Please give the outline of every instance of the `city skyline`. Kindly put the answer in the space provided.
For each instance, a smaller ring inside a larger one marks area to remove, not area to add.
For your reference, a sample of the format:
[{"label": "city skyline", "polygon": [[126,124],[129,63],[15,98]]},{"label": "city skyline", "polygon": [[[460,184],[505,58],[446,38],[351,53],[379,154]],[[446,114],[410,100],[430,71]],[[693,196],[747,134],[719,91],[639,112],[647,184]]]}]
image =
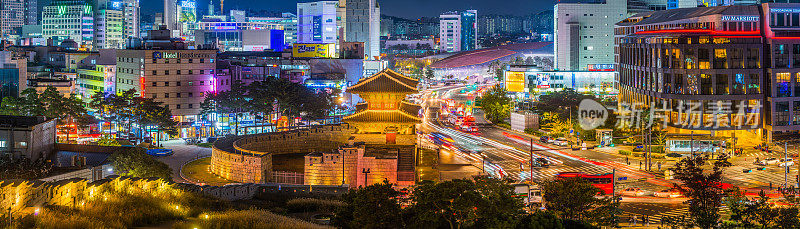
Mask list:
[{"label": "city skyline", "polygon": [[[382,0],[378,2],[382,8],[387,9],[381,14],[412,19],[422,17],[435,17],[447,11],[476,9],[484,15],[492,14],[528,15],[547,10],[552,10],[553,3],[549,1],[512,0],[504,1],[500,4],[493,2],[474,0],[457,1],[455,0],[437,0],[432,2],[425,0],[411,0],[407,1],[397,0]],[[235,9],[264,9],[279,12],[296,12],[296,3],[301,1],[290,1],[270,0],[254,2],[247,2],[240,0],[229,0],[225,2],[226,10]],[[163,1],[141,1],[142,11],[143,14],[153,14],[163,11]],[[207,12],[208,0],[200,0],[198,3],[198,12]],[[216,11],[218,13],[219,1],[215,0]],[[428,6],[421,8],[416,7],[424,4]]]}]

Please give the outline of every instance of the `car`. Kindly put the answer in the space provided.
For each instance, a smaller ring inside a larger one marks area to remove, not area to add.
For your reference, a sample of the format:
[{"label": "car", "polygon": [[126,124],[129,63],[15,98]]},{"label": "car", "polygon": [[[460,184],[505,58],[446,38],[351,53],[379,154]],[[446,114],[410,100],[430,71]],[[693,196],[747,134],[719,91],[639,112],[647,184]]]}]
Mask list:
[{"label": "car", "polygon": [[569,145],[569,143],[567,139],[563,138],[557,138],[553,143],[556,145],[561,146],[565,146]]},{"label": "car", "polygon": [[653,196],[663,198],[675,198],[683,196],[679,189],[672,188],[671,189],[667,189],[653,193]]},{"label": "car", "polygon": [[776,158],[768,158],[761,161],[762,165],[766,165],[778,163],[780,160]]},{"label": "car", "polygon": [[792,158],[787,158],[789,159],[781,159],[780,162],[782,162],[778,165],[782,167],[793,166],[794,164],[794,162]]},{"label": "car", "polygon": [[756,161],[753,163],[754,165],[765,166],[767,165],[765,161],[761,160],[763,161]]},{"label": "car", "polygon": [[641,188],[637,188],[629,187],[631,188],[627,188],[621,191],[620,194],[624,196],[643,196],[645,193],[645,191],[640,189]]},{"label": "car", "polygon": [[545,136],[541,136],[540,138],[540,142],[543,143],[548,143],[550,138],[551,137]]}]

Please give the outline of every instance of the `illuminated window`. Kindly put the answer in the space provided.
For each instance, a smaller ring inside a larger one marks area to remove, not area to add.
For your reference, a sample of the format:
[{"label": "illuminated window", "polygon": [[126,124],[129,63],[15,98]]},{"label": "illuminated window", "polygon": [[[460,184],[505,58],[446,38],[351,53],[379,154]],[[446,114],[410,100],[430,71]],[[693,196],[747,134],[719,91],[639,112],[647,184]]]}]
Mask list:
[{"label": "illuminated window", "polygon": [[714,52],[714,68],[717,69],[724,69],[728,68],[727,58],[727,54],[726,49],[715,49]]},{"label": "illuminated window", "polygon": [[791,76],[790,73],[783,72],[785,73],[776,73],[776,77],[775,79],[776,85],[776,89],[777,97],[787,97],[791,96],[790,81]]}]

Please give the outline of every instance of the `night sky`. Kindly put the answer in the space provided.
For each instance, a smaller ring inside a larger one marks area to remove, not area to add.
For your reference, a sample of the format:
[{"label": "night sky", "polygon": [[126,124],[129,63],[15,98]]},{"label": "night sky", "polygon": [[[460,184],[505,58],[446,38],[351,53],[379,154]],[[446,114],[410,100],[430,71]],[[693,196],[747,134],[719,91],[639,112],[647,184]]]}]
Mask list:
[{"label": "night sky", "polygon": [[[454,10],[477,9],[479,15],[484,14],[501,14],[524,15],[535,13],[544,10],[552,9],[554,0],[378,0],[383,14],[413,19],[421,17],[436,17],[442,12]],[[225,9],[242,9],[246,8],[257,9],[262,9],[279,12],[296,12],[296,0],[226,0],[225,5]],[[163,11],[163,0],[139,0],[144,14],[151,14]],[[198,10],[201,15],[207,13],[208,0],[197,0]],[[219,0],[214,0],[217,8],[219,7]],[[49,0],[42,0],[41,3],[49,2]]]}]

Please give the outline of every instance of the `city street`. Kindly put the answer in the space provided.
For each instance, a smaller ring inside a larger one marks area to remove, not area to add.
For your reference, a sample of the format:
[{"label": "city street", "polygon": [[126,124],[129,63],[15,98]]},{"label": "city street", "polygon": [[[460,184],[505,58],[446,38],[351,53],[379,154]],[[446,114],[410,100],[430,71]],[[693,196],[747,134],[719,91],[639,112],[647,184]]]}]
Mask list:
[{"label": "city street", "polygon": [[[427,112],[421,131],[424,133],[437,132],[448,135],[454,140],[457,147],[473,153],[456,152],[448,150],[442,150],[443,154],[458,154],[453,160],[459,163],[469,163],[480,169],[485,166],[486,172],[493,176],[502,176],[518,181],[528,180],[532,174],[534,182],[554,179],[556,174],[564,172],[583,172],[589,174],[597,174],[612,173],[616,168],[616,178],[625,180],[617,182],[616,190],[621,190],[628,187],[637,187],[646,191],[648,196],[622,198],[622,216],[647,215],[651,217],[650,223],[659,223],[661,218],[665,216],[678,216],[686,212],[687,206],[683,203],[686,199],[680,198],[672,199],[658,198],[649,196],[652,192],[664,190],[672,186],[671,182],[658,178],[653,174],[638,170],[638,161],[632,160],[630,165],[625,164],[625,158],[614,155],[608,152],[597,150],[579,150],[575,151],[554,145],[540,143],[538,138],[526,134],[500,128],[487,123],[483,118],[483,112],[476,108],[473,113],[481,130],[476,134],[466,133],[446,126],[436,120],[435,114]],[[434,90],[440,96],[433,98],[430,93],[423,96],[426,100],[423,109],[439,106],[435,101],[439,99],[453,99],[457,102],[465,102],[468,98],[456,93],[461,87],[448,87]],[[534,149],[533,158],[544,158],[553,164],[548,167],[534,167],[532,172],[529,162],[531,157],[530,148]],[[486,165],[481,164],[481,156],[474,154],[479,153],[485,156]],[[467,177],[475,174],[463,173]]]}]

